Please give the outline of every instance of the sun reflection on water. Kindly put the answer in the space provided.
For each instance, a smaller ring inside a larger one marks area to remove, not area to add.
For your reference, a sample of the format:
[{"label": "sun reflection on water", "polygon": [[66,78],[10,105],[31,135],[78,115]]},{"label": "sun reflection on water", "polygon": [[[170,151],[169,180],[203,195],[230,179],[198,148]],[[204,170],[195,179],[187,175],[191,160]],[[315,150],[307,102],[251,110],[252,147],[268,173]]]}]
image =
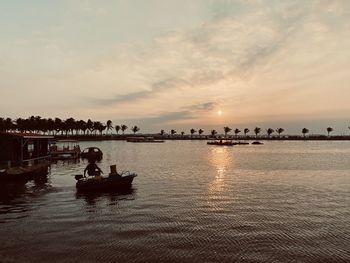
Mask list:
[{"label": "sun reflection on water", "polygon": [[227,173],[228,170],[232,169],[233,163],[233,161],[232,148],[226,147],[213,147],[212,149],[211,147],[209,154],[208,153],[209,162],[212,166],[216,172],[215,171],[215,175],[213,179],[209,185],[209,195],[216,195],[224,190]]}]

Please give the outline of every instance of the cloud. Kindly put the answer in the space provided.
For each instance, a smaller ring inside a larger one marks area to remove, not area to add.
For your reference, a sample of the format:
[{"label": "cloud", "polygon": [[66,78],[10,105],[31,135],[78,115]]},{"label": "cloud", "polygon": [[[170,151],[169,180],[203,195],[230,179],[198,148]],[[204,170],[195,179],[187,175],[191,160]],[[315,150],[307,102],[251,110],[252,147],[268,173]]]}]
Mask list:
[{"label": "cloud", "polygon": [[[6,91],[6,97],[14,97],[20,94],[28,98],[37,92],[51,94],[43,101],[36,99],[23,101],[26,108],[35,108],[39,111],[45,105],[50,105],[53,113],[63,102],[66,113],[76,112],[88,117],[133,120],[147,120],[154,125],[167,122],[176,123],[187,122],[219,123],[216,112],[219,107],[224,111],[221,122],[238,122],[270,119],[275,115],[301,119],[304,112],[322,115],[325,110],[350,109],[345,98],[350,97],[349,82],[350,8],[349,1],[312,0],[308,1],[269,1],[255,0],[219,1],[191,1],[191,8],[186,10],[189,18],[185,22],[181,15],[168,17],[165,13],[143,4],[147,11],[140,21],[135,21],[143,14],[140,4],[124,1],[123,6],[131,16],[116,16],[119,20],[109,17],[111,8],[103,7],[106,12],[104,16],[95,16],[88,24],[108,30],[95,35],[96,43],[89,43],[93,29],[85,31],[83,41],[78,43],[74,30],[86,28],[85,20],[78,20],[79,27],[70,28],[70,41],[63,37],[62,28],[47,34],[34,34],[34,40],[29,42],[25,59],[21,52],[11,67],[11,57],[15,52],[6,52],[8,57],[0,56],[7,63],[0,75],[0,85],[14,87],[29,87],[25,92],[13,89]],[[161,1],[165,11],[176,5],[180,15],[181,7],[173,2]],[[89,2],[86,13],[98,11],[95,3]],[[152,15],[152,26],[144,25]],[[29,74],[19,74],[19,68]],[[114,30],[113,24],[118,24],[118,30]],[[6,50],[11,50],[13,45],[9,44]],[[200,16],[194,11],[202,10]],[[11,79],[6,77],[11,70]],[[74,41],[74,48],[68,45]],[[37,67],[40,60],[43,67]],[[13,50],[22,51],[22,47]],[[36,74],[31,74],[36,67]],[[7,105],[3,110],[9,111]]]}]

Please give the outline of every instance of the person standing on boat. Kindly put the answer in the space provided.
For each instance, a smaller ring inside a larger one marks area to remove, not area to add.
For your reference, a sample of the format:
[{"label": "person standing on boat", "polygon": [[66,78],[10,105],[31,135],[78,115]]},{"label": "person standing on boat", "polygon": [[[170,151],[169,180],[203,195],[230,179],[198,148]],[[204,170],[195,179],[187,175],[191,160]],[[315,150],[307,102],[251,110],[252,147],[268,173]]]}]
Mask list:
[{"label": "person standing on boat", "polygon": [[98,164],[96,164],[94,159],[90,159],[89,162],[89,163],[86,167],[84,171],[84,178],[86,173],[87,172],[89,176],[100,176],[102,172],[103,173],[101,169],[96,165]]}]

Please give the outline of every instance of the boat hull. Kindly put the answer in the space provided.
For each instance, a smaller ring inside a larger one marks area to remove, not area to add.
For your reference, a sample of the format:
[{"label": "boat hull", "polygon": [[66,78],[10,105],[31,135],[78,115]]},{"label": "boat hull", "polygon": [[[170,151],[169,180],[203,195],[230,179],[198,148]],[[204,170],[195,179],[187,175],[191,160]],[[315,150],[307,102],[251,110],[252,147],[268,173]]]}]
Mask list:
[{"label": "boat hull", "polygon": [[80,179],[77,181],[76,186],[77,190],[80,192],[103,191],[101,190],[119,190],[131,188],[133,180],[137,175],[135,174],[129,174],[131,175],[123,176],[111,176],[107,178],[102,178],[98,179],[92,178],[85,179],[87,178]]},{"label": "boat hull", "polygon": [[15,167],[7,169],[4,171],[0,173],[0,181],[26,181],[34,179],[38,177],[46,176],[48,173],[48,169],[50,165],[51,164],[47,162],[35,165],[26,167]]}]

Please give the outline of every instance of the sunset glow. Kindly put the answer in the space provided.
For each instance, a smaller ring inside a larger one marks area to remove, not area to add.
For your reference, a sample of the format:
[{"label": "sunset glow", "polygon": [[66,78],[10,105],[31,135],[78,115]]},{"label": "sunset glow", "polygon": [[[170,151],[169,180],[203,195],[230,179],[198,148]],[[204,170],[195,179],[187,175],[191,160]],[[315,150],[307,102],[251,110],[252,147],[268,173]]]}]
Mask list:
[{"label": "sunset glow", "polygon": [[[143,131],[157,131],[161,129],[187,129],[194,124],[208,130],[215,127],[215,118],[208,119],[208,115],[224,115],[229,126],[283,126],[290,132],[298,132],[304,124],[317,133],[322,131],[325,125],[332,125],[337,130],[347,132],[350,90],[349,58],[350,32],[350,1],[311,0],[307,1],[260,1],[194,0],[190,3],[174,1],[54,1],[44,5],[42,1],[3,1],[0,10],[0,56],[2,63],[0,74],[0,93],[2,100],[0,110],[3,116],[13,118],[34,116],[85,119],[111,120],[115,123],[139,124]],[[218,110],[218,104],[226,110]]]}]

